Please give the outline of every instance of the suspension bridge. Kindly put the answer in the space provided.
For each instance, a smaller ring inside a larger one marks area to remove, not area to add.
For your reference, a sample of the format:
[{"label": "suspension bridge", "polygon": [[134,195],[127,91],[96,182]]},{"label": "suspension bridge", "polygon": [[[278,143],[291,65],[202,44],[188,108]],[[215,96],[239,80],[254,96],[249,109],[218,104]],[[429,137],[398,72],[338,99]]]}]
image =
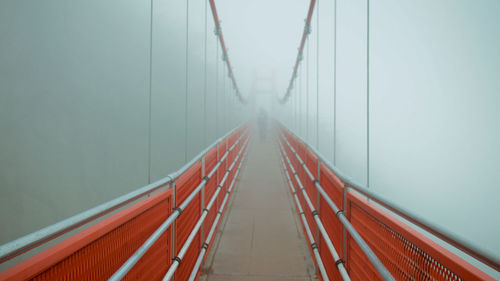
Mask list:
[{"label": "suspension bridge", "polygon": [[[310,143],[296,133],[295,128],[277,120],[268,121],[248,118],[234,122],[235,106],[250,106],[249,98],[241,93],[231,62],[214,0],[207,0],[205,8],[209,9],[217,42],[217,59],[223,61],[222,73],[227,77],[222,86],[231,96],[217,111],[225,110],[226,115],[215,122],[224,123],[224,133],[190,159],[185,154],[185,163],[174,172],[127,193],[0,246],[0,280],[204,280],[211,281],[240,280],[245,281],[334,280],[496,280],[493,276],[478,267],[479,263],[498,273],[500,269],[499,257],[480,248],[393,200],[376,192],[345,174],[317,149],[318,145]],[[284,95],[277,100],[277,106],[293,105],[295,114],[297,82],[318,1],[310,0],[296,58],[289,83]],[[206,139],[207,127],[204,123],[202,139]],[[186,78],[186,108],[189,84]],[[470,258],[455,254],[457,250]],[[207,119],[206,104],[203,116]],[[205,64],[205,92],[207,83]],[[189,139],[186,123],[186,140]],[[152,173],[148,169],[148,181]]]}]

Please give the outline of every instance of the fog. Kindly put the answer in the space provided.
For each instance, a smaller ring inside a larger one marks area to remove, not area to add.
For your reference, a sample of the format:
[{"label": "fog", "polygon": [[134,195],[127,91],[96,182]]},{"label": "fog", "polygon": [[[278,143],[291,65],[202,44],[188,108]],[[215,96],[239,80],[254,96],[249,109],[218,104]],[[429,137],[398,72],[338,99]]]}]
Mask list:
[{"label": "fog", "polygon": [[500,40],[500,2],[493,0],[469,1],[414,1],[386,0],[370,1],[369,38],[367,42],[367,0],[337,1],[336,12],[334,1],[320,1],[313,17],[312,28],[292,94],[284,106],[277,102],[287,89],[310,1],[220,0],[216,1],[230,60],[241,92],[250,101],[243,105],[236,97],[224,64],[208,2],[203,0],[139,1],[120,1],[4,0],[0,4],[0,221],[0,244],[38,229],[159,179],[176,170],[213,141],[263,108],[317,148],[343,172],[361,183],[494,254],[500,253],[499,189],[498,184],[500,149],[500,82],[498,75]]},{"label": "fog", "polygon": [[[312,31],[304,52],[304,56],[292,94],[284,107],[277,105],[279,119],[314,146],[343,172],[362,184],[410,209],[494,255],[500,254],[500,221],[496,214],[500,213],[498,180],[500,149],[500,82],[498,75],[500,40],[500,3],[496,1],[385,1],[370,1],[369,20],[369,43],[367,37],[367,1],[337,1],[336,40],[336,64],[334,56],[335,44],[335,9],[333,1],[319,1],[319,29],[317,12],[312,19]],[[499,278],[499,273],[484,267],[480,268]],[[369,66],[367,62],[367,48],[369,48]]]},{"label": "fog", "polygon": [[0,244],[36,230],[164,177],[176,170],[219,137],[248,118],[246,107],[239,102],[230,83],[214,33],[214,25],[211,13],[207,11],[206,58],[205,53],[205,0],[179,1],[140,1],[33,1],[8,1],[0,2],[0,224]]}]

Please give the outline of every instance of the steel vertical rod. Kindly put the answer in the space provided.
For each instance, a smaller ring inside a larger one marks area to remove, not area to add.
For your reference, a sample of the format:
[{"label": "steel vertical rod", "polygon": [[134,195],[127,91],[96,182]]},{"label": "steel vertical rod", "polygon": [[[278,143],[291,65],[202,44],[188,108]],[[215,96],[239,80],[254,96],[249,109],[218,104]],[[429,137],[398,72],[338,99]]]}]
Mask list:
[{"label": "steel vertical rod", "polygon": [[[229,151],[226,151],[222,157],[208,175],[184,200],[181,204],[174,209],[172,213],[160,226],[134,253],[108,280],[112,280],[114,281],[121,280],[128,272],[140,259],[147,251],[167,229],[168,227],[172,225],[175,220],[194,198],[218,169],[221,165],[223,160],[228,157]],[[230,150],[237,146],[241,139],[247,134],[241,134],[238,139],[233,145]],[[173,252],[175,254],[175,248]],[[175,242],[174,238],[172,241]]]},{"label": "steel vertical rod", "polygon": [[[291,179],[285,161],[282,159],[286,159],[289,168],[294,177],[303,196],[312,214],[312,216],[316,223],[319,232],[322,236],[330,252],[343,279],[344,280],[350,280],[350,278],[341,259],[340,258],[320,218],[317,212],[317,208],[315,209],[303,185],[286,152],[283,147],[280,141],[279,144],[279,148],[281,157],[281,161],[289,184],[291,187],[293,195],[297,197],[296,193],[296,189],[293,187],[293,183]],[[319,241],[319,237],[317,237],[315,241]],[[300,203],[300,201],[296,200]]]},{"label": "steel vertical rod", "polygon": [[[306,231],[306,235],[311,245],[312,250],[321,275],[323,280],[329,280],[327,273],[318,250],[316,240],[311,232],[310,227],[305,216],[303,209],[298,198],[297,193],[289,176],[286,170],[286,166],[284,166],[285,170],[285,175],[287,176],[287,180],[292,192],[298,211],[300,217]],[[286,165],[285,164],[281,158],[282,165]],[[280,153],[281,155],[281,150]],[[309,202],[310,204],[310,199]]]},{"label": "steel vertical rod", "polygon": [[[230,172],[234,167],[240,156],[242,152],[248,144],[248,136],[245,142],[233,162],[230,168],[226,170],[224,176],[210,200],[206,208],[204,208],[202,213],[200,217],[188,236],[182,247],[179,252],[175,257],[169,269],[163,279],[163,281],[167,281],[171,280],[174,274],[188,250],[188,249],[195,237],[198,232],[202,226],[204,221],[215,201],[218,195],[223,188],[223,186],[229,177]],[[227,162],[228,157],[226,157]]]},{"label": "steel vertical rod", "polygon": [[222,211],[223,211],[235,184],[241,168],[244,159],[245,159],[248,152],[248,145],[240,161],[237,169],[231,183],[218,211],[211,228],[204,243],[206,246],[202,248],[194,266],[191,272],[190,276],[188,280],[191,281],[195,280],[197,276],[205,255],[206,251],[208,250],[208,246],[215,232],[219,221],[222,216]]},{"label": "steel vertical rod", "polygon": [[346,218],[345,215],[335,204],[317,181],[314,181],[314,177],[309,170],[298,154],[288,141],[285,136],[282,136],[283,139],[300,164],[308,176],[313,182],[315,186],[327,203],[337,215],[337,217],[346,228],[361,249],[384,280],[389,281],[395,280],[387,269],[382,263],[357,231]]}]

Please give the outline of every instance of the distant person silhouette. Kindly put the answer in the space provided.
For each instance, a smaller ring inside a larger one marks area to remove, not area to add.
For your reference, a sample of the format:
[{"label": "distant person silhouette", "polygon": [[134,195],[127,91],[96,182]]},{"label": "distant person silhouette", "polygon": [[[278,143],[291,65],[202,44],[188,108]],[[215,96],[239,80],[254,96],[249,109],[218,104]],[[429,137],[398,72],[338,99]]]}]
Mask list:
[{"label": "distant person silhouette", "polygon": [[258,123],[260,134],[261,141],[264,141],[266,137],[267,129],[267,114],[265,110],[261,108],[258,117]]}]

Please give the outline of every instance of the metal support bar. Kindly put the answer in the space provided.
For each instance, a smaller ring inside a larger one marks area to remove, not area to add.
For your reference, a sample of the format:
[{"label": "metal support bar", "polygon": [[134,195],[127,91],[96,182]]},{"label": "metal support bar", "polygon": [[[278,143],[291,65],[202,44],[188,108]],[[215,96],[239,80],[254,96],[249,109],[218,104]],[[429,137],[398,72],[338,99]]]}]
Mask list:
[{"label": "metal support bar", "polygon": [[[203,186],[207,183],[208,179],[204,179],[182,203],[178,206],[176,208],[163,224],[158,228],[134,254],[107,280],[115,280],[113,281],[121,280],[128,272],[139,260],[164,232],[175,220],[193,199]],[[220,161],[212,170],[207,177],[210,178],[213,174],[220,166]],[[246,134],[242,134],[231,148],[230,151],[239,143]],[[221,159],[225,159],[228,155],[229,151],[226,152]]]},{"label": "metal support bar", "polygon": [[[314,208],[310,199],[307,193],[303,189],[302,193],[308,205],[314,219],[319,232],[322,236],[332,256],[341,275],[343,280],[349,281],[351,280],[345,268],[343,263],[336,263],[341,260],[320,218],[318,212]],[[297,197],[296,192],[289,174],[286,163],[283,159],[287,159],[289,169],[293,172],[295,172],[295,170],[292,165],[292,164],[280,142],[279,143],[280,153],[281,157],[281,161],[289,184],[295,197]],[[298,176],[295,177],[297,184],[301,187],[303,186]],[[302,211],[301,216],[305,214]],[[319,237],[315,240],[319,241]]]},{"label": "metal support bar", "polygon": [[222,211],[224,208],[229,198],[231,192],[235,184],[237,178],[239,174],[241,166],[242,166],[243,160],[246,156],[249,148],[246,148],[244,153],[233,178],[231,183],[220,207],[215,218],[209,233],[208,233],[207,237],[194,266],[191,272],[190,276],[188,280],[193,281],[195,280],[202,263],[206,252],[208,250],[208,246],[216,230],[219,221],[222,215]]},{"label": "metal support bar", "polygon": [[379,194],[358,183],[346,175],[342,172],[312,146],[310,145],[300,137],[286,128],[282,126],[282,128],[295,137],[299,141],[306,145],[306,147],[314,153],[337,177],[343,181],[346,186],[353,189],[398,215],[421,228],[445,242],[453,246],[498,271],[500,271],[500,256],[497,254],[492,254],[482,249],[481,249],[453,233],[419,215],[399,204]]},{"label": "metal support bar", "polygon": [[231,130],[225,135],[218,139],[186,164],[178,170],[159,180],[126,194],[87,210],[56,223],[2,245],[0,247],[0,264],[8,260],[26,252],[62,235],[88,223],[138,199],[172,183],[182,174],[211,149],[226,137],[232,134],[238,129],[242,127],[242,123]]},{"label": "metal support bar", "polygon": [[248,137],[242,147],[232,164],[230,168],[226,171],[224,176],[210,200],[208,204],[206,209],[204,209],[197,223],[193,228],[185,242],[173,262],[163,279],[163,281],[169,281],[173,276],[175,272],[180,264],[182,259],[186,253],[190,246],[196,235],[200,229],[208,213],[216,199],[225,182],[229,176],[231,170],[234,166],[238,160],[242,152],[246,146],[248,142]]},{"label": "metal support bar", "polygon": [[[286,173],[287,179],[293,194],[297,208],[306,231],[306,234],[311,244],[311,246],[316,243],[316,241],[311,231],[303,210],[298,197],[296,193],[292,182],[287,171]],[[316,262],[317,262],[319,270],[323,280],[329,280],[328,276],[317,247],[311,247],[314,254]],[[285,165],[282,159],[281,160],[283,165]],[[307,198],[308,202],[310,203],[308,196]],[[284,166],[286,172],[286,166]]]},{"label": "metal support bar", "polygon": [[[351,224],[346,218],[344,213],[340,211],[318,182],[313,183],[317,189],[328,204],[333,210],[337,215],[337,216],[342,223],[347,229],[353,238],[361,249],[384,280],[389,281],[395,280],[387,269],[382,263],[364,240],[358,233]],[[295,153],[295,149],[289,143],[285,136],[282,136],[283,140],[288,146],[299,162],[303,163],[303,162],[299,155]],[[307,167],[304,167],[306,173],[313,182],[314,176],[310,172]]]}]

